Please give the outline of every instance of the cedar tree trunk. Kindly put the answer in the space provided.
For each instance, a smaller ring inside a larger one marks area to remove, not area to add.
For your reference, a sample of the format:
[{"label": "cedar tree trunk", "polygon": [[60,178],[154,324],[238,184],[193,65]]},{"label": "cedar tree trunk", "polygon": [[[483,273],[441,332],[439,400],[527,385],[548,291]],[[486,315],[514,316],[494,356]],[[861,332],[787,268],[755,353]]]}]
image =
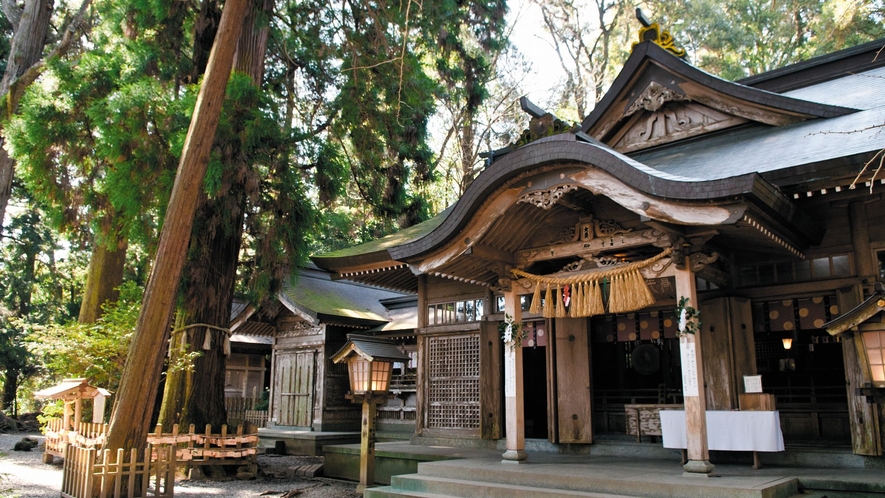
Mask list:
[{"label": "cedar tree trunk", "polygon": [[[228,328],[236,277],[236,271],[242,235],[241,229],[231,232],[220,229],[214,231],[196,230],[191,239],[191,252],[198,254],[188,264],[188,287],[183,308],[180,313],[183,319],[178,320],[172,338],[171,364],[175,365],[187,353],[199,352],[190,369],[172,368],[168,370],[160,418],[165,430],[171,430],[173,423],[185,427],[191,424],[201,428],[210,423],[215,431],[220,431],[220,426],[227,422],[224,401],[225,372],[226,368],[225,334],[221,329]],[[217,199],[200,209],[198,217],[212,216],[225,199]],[[242,228],[242,214],[233,218]]]},{"label": "cedar tree trunk", "polygon": [[122,284],[126,259],[126,251],[128,244],[124,242],[121,247],[108,248],[104,243],[96,244],[90,262],[78,320],[82,324],[93,324],[103,313],[102,305],[108,301],[115,302],[119,296],[117,288]]},{"label": "cedar tree trunk", "polygon": [[186,254],[194,216],[201,194],[210,152],[217,125],[239,35],[248,4],[248,0],[227,0],[189,129],[169,203],[152,271],[146,288],[141,311],[113,411],[106,447],[110,449],[145,448],[169,335],[170,320]]},{"label": "cedar tree trunk", "polygon": [[[204,427],[208,423],[216,429],[226,422],[224,399],[226,360],[223,337],[218,330],[229,328],[246,205],[246,194],[231,165],[225,175],[221,196],[205,204],[198,212],[199,225],[192,235],[190,246],[191,259],[187,267],[188,288],[186,289],[182,316],[172,340],[172,363],[190,353],[201,352],[190,370],[174,369],[168,372],[160,418],[165,430],[171,430],[172,425]],[[246,18],[239,42],[234,66],[235,70],[248,74],[256,85],[260,85],[269,30],[266,23],[262,26],[256,26],[257,19],[266,18],[272,13],[273,3],[269,0],[260,0],[252,3],[252,9]],[[232,154],[224,159],[229,165],[238,161]],[[212,328],[195,324],[210,325],[218,328]]]}]

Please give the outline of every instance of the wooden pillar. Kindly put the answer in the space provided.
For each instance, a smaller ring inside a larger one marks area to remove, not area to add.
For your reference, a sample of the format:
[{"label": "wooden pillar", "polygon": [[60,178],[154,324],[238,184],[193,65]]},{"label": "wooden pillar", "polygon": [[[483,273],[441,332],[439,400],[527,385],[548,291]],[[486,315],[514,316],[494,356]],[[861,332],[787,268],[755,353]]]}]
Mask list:
[{"label": "wooden pillar", "polygon": [[[848,206],[849,223],[854,251],[854,255],[858,277],[867,277],[864,283],[869,284],[874,281],[878,272],[870,243],[869,224],[866,207],[866,202],[851,202]],[[848,311],[846,308],[843,312]]]},{"label": "wooden pillar", "polygon": [[73,429],[78,432],[80,431],[80,426],[82,422],[82,399],[79,398],[74,401],[74,412]]},{"label": "wooden pillar", "polygon": [[375,422],[377,403],[387,398],[386,395],[380,396],[376,394],[367,394],[362,396],[361,442],[360,457],[360,477],[359,484],[356,489],[357,494],[362,494],[366,488],[374,486],[375,450]]},{"label": "wooden pillar", "polygon": [[68,401],[64,401],[63,406],[63,429],[67,431],[68,430],[73,430],[72,421],[72,408],[71,406],[72,402]]},{"label": "wooden pillar", "polygon": [[[504,347],[504,386],[506,429],[506,450],[503,454],[503,462],[518,463],[526,460],[528,455],[525,451],[524,422],[523,362],[522,347],[507,343]],[[504,292],[505,304],[505,313],[510,316],[514,324],[520,324],[522,320],[520,297],[514,290]]]},{"label": "wooden pillar", "polygon": [[[703,361],[700,338],[688,333],[680,335],[680,345],[686,426],[687,454],[688,461],[684,466],[686,473],[708,475],[715,468],[709,461],[706,420],[706,399],[704,385]],[[695,276],[690,267],[690,261],[686,256],[684,269],[676,269],[675,276],[677,299],[687,297],[689,306],[698,307]]]},{"label": "wooden pillar", "polygon": [[425,361],[428,356],[426,349],[427,342],[421,332],[428,326],[429,320],[427,289],[427,283],[428,277],[425,273],[417,276],[418,291],[417,306],[418,307],[417,322],[418,327],[417,346],[418,357],[416,377],[416,415],[415,434],[421,436],[426,425],[425,401],[427,394]]}]

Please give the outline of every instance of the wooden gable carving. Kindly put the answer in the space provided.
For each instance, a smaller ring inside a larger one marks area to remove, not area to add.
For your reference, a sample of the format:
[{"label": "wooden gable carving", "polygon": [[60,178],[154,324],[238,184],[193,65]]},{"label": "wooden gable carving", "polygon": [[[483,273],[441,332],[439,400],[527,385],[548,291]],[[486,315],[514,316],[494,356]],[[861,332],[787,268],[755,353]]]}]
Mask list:
[{"label": "wooden gable carving", "polygon": [[612,87],[581,125],[581,131],[622,153],[640,150],[753,122],[774,126],[781,126],[809,119],[847,114],[855,110],[800,100],[727,81],[703,72],[657,46],[648,42],[637,45]]},{"label": "wooden gable carving", "polygon": [[734,126],[745,123],[746,119],[723,113],[709,107],[692,102],[668,102],[653,110],[642,108],[609,140],[609,144],[618,152],[629,152],[683,139]]}]

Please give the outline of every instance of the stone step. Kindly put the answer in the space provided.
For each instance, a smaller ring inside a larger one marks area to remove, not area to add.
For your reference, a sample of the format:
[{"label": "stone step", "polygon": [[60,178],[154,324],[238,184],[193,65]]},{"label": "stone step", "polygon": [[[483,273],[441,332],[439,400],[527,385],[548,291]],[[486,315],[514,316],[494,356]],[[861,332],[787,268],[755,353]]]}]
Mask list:
[{"label": "stone step", "polygon": [[391,487],[396,491],[429,493],[444,496],[463,498],[474,498],[478,497],[489,498],[625,498],[632,495],[579,491],[502,483],[485,482],[418,475],[393,477]]},{"label": "stone step", "polygon": [[801,485],[806,492],[813,492],[822,493],[829,498],[841,498],[849,496],[855,496],[876,497],[885,498],[885,480],[872,478],[847,480],[838,475],[835,476],[803,477],[800,482]]},{"label": "stone step", "polygon": [[367,488],[363,493],[364,498],[451,498],[447,495],[440,495],[440,494],[411,491],[397,490],[390,486],[385,486],[383,487]]},{"label": "stone step", "polygon": [[[522,465],[504,464],[492,461],[472,461],[467,466],[455,461],[420,463],[418,475],[423,478],[440,478],[475,482],[479,485],[494,484],[571,492],[643,497],[759,498],[788,498],[799,493],[798,480],[794,478],[767,476],[686,477],[679,473],[664,472],[632,466],[628,464],[607,466],[589,473],[586,466],[580,468],[563,465],[526,464]],[[397,489],[412,482],[400,481],[394,478],[390,484]],[[440,492],[439,489],[416,489],[420,491]],[[505,498],[516,498],[511,494],[501,494]],[[467,494],[466,496],[485,496],[481,494]]]},{"label": "stone step", "polygon": [[293,476],[298,477],[311,478],[323,475],[323,463],[318,463],[316,464],[311,464],[298,466],[293,469]]}]

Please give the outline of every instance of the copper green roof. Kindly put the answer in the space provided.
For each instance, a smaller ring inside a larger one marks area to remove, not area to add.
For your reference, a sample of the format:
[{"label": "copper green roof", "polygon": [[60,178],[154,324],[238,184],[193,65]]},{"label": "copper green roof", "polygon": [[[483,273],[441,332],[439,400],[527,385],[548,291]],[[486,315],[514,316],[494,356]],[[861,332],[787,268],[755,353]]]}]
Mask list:
[{"label": "copper green roof", "polygon": [[372,258],[373,254],[380,257],[379,261],[389,260],[391,256],[386,252],[390,248],[418,240],[433,231],[444,221],[451,211],[450,207],[430,219],[381,238],[369,242],[327,253],[316,255],[311,257],[318,266],[327,268],[328,262],[336,258],[349,257],[361,257],[365,259],[364,264],[375,262],[376,258]]},{"label": "copper green roof", "polygon": [[294,312],[302,315],[327,322],[339,320],[353,324],[361,322],[365,326],[370,327],[391,321],[387,311],[380,301],[396,297],[402,297],[403,294],[341,280],[333,281],[327,273],[314,270],[300,270],[298,279],[286,285],[279,295],[284,304]]}]

